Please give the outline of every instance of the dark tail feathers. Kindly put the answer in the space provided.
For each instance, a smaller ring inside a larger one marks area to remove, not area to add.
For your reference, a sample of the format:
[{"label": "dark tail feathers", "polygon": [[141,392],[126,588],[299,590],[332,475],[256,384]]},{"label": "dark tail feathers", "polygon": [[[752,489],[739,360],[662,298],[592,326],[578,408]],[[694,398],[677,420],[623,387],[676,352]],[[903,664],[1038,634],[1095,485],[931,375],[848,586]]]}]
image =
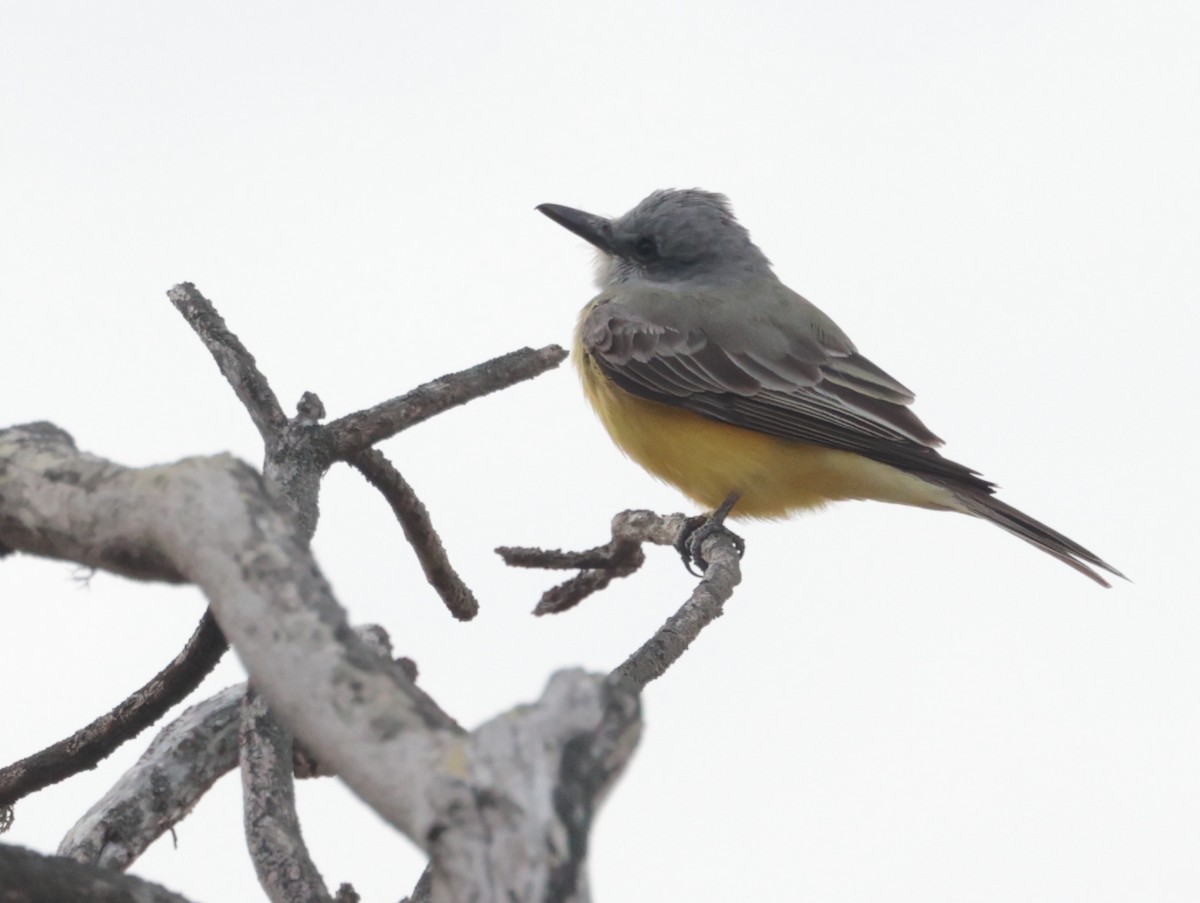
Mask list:
[{"label": "dark tail feathers", "polygon": [[1118,570],[1084,547],[1015,508],[983,492],[974,492],[948,486],[962,504],[962,510],[991,522],[1066,564],[1105,587],[1111,586],[1091,565],[1122,579],[1128,579]]}]

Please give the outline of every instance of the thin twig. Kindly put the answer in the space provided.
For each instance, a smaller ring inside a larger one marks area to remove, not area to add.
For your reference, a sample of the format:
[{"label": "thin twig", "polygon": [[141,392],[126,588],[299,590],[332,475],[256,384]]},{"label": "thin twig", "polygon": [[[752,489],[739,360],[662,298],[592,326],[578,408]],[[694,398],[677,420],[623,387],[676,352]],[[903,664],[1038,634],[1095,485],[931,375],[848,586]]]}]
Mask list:
[{"label": "thin twig", "polygon": [[453,616],[460,620],[470,620],[478,613],[479,607],[476,598],[451,565],[441,540],[431,521],[427,510],[410,485],[390,461],[378,449],[369,449],[350,458],[349,463],[356,469],[382,494],[396,516],[407,540],[414,550],[428,581],[438,593]]},{"label": "thin twig", "polygon": [[[641,546],[644,541],[660,542],[650,537],[648,530],[657,530],[666,544],[674,541],[674,533],[669,539],[659,526],[660,516],[648,511],[626,511],[614,517],[611,526],[613,539],[608,543],[586,550],[573,552],[522,547],[500,547],[495,550],[509,566],[548,569],[581,569],[579,574],[545,592],[532,612],[539,615],[560,613],[574,607],[590,595],[603,589],[614,579],[631,575],[646,561]],[[670,524],[684,516],[675,515]]]},{"label": "thin twig", "polygon": [[[534,611],[538,614],[564,611],[617,578],[631,574],[644,562],[643,542],[674,547],[690,520],[682,514],[663,516],[640,509],[617,514],[612,520],[612,540],[605,545],[580,552],[503,547],[496,550],[510,566],[556,569],[582,568],[577,576],[545,592]],[[704,540],[702,552],[708,564],[701,581],[683,606],[637,651],[609,675],[611,683],[639,691],[663,673],[678,659],[705,626],[721,615],[723,606],[740,580],[740,554],[731,533],[719,530]]]},{"label": "thin twig", "polygon": [[253,357],[229,329],[213,305],[189,282],[171,288],[168,296],[202,340],[249,413],[265,443],[264,475],[280,492],[307,542],[317,530],[319,485],[326,469],[336,461],[346,461],[358,469],[386,497],[430,582],[454,617],[466,621],[476,616],[479,603],[452,566],[423,504],[397,470],[372,445],[446,410],[536,376],[560,364],[567,352],[555,344],[536,350],[523,348],[460,372],[440,377],[406,394],[323,425],[324,408],[316,394],[305,392],[295,418],[287,419],[264,375],[257,368]]},{"label": "thin twig", "polygon": [[213,669],[229,646],[210,613],[206,612],[186,645],[173,660],[140,689],[109,712],[67,738],[0,770],[0,806],[11,804],[29,794],[93,767],[122,744],[159,719],[166,711],[189,695]]},{"label": "thin twig", "polygon": [[363,450],[443,411],[534,377],[555,367],[565,359],[567,352],[556,344],[536,350],[525,348],[506,354],[462,371],[435,379],[405,394],[331,422],[327,426],[332,439],[335,460],[346,460]]},{"label": "thin twig", "polygon": [[636,549],[637,563],[627,568],[599,569],[587,569],[545,592],[531,613],[537,616],[561,613],[573,608],[589,596],[604,589],[616,578],[628,576],[644,561],[644,556],[640,549]]},{"label": "thin twig", "polygon": [[261,437],[269,445],[286,424],[287,419],[277,398],[264,375],[258,370],[254,357],[227,327],[223,319],[212,304],[190,283],[185,282],[177,285],[168,291],[168,297],[208,348],[219,368],[247,410]]},{"label": "thin twig", "polygon": [[508,566],[551,570],[596,569],[605,569],[623,565],[628,548],[626,543],[611,542],[586,550],[578,551],[552,550],[533,547],[500,547],[495,550]]},{"label": "thin twig", "polygon": [[704,541],[703,553],[708,564],[702,578],[687,601],[657,630],[655,634],[610,675],[610,679],[641,690],[651,681],[663,675],[674,662],[678,660],[705,627],[723,613],[723,605],[732,595],[734,588],[741,580],[740,557],[729,533],[716,533]]}]

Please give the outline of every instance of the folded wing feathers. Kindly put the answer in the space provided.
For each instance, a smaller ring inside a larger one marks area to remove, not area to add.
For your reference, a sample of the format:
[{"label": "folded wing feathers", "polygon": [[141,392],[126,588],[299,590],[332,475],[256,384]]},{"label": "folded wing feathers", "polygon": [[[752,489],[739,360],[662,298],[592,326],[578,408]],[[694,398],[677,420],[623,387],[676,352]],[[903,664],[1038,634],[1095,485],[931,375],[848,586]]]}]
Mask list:
[{"label": "folded wing feathers", "polygon": [[908,408],[913,393],[857,352],[822,349],[801,336],[772,356],[743,348],[730,351],[715,344],[701,329],[684,332],[653,323],[608,304],[595,308],[585,324],[584,342],[609,377],[627,390],[649,399],[678,406],[735,425],[786,438],[860,453],[893,466],[941,478],[982,493],[991,493],[993,486],[966,467],[943,458],[933,449],[943,443]]}]

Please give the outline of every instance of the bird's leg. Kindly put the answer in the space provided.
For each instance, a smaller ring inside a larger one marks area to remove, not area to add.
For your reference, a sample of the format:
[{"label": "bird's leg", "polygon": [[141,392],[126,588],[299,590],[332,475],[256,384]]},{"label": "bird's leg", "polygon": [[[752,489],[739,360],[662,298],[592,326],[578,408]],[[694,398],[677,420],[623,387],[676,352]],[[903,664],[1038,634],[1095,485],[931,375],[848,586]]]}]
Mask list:
[{"label": "bird's leg", "polygon": [[[708,564],[701,551],[704,540],[718,532],[723,532],[730,537],[740,558],[746,549],[744,540],[725,526],[724,522],[740,497],[737,491],[731,493],[719,507],[710,515],[699,515],[689,519],[674,545],[689,572],[696,576],[702,576]],[[693,563],[701,570],[695,570]]]}]

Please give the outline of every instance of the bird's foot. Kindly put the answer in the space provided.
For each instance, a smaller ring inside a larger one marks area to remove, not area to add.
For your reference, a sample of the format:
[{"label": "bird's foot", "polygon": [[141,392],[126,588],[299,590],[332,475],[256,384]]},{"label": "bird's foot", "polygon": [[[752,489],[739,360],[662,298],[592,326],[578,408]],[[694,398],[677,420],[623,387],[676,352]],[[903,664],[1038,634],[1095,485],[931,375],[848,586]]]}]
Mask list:
[{"label": "bird's foot", "polygon": [[708,566],[708,562],[703,555],[702,546],[705,540],[718,533],[723,533],[730,538],[740,559],[745,551],[745,542],[741,537],[725,526],[725,520],[739,497],[735,492],[715,511],[710,515],[699,515],[688,519],[674,546],[679,553],[689,573],[700,578]]}]

